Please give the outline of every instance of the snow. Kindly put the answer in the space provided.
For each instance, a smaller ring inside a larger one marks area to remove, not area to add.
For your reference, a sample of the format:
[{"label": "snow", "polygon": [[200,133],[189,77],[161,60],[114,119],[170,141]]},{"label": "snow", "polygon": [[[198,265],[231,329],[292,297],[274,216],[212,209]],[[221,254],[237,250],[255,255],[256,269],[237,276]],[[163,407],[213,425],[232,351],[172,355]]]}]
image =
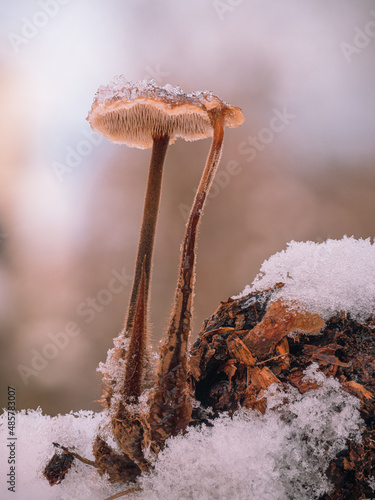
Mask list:
[{"label": "snow", "polygon": [[[123,380],[125,372],[126,363],[124,359],[120,357],[120,350],[127,352],[130,340],[127,332],[121,332],[113,341],[114,347],[107,351],[107,358],[105,363],[100,362],[97,371],[102,374],[103,383],[112,393],[108,410],[109,417],[114,417],[118,409],[118,405],[120,401],[123,388]],[[146,411],[145,407],[149,389],[153,386],[155,369],[157,362],[157,354],[152,351],[151,346],[146,346],[146,359],[145,372],[143,375],[142,385],[143,391],[136,409],[141,412]]]},{"label": "snow", "polygon": [[144,80],[135,82],[127,80],[124,75],[117,75],[106,85],[100,86],[95,96],[94,102],[102,106],[114,100],[122,100],[131,101],[142,97],[151,98],[158,100],[162,100],[170,105],[183,104],[187,101],[196,104],[215,98],[211,91],[200,91],[185,93],[180,86],[174,86],[170,84],[163,86],[159,86],[155,80]]},{"label": "snow", "polygon": [[310,500],[330,490],[330,485],[323,473],[333,457],[343,449],[347,438],[359,439],[358,427],[360,420],[358,409],[358,400],[342,391],[338,382],[316,371],[318,365],[313,363],[306,376],[321,383],[320,389],[300,395],[297,389],[290,388],[288,394],[289,403],[285,404],[285,394],[272,385],[269,391],[267,411],[264,416],[255,411],[241,410],[232,418],[224,416],[215,421],[215,426],[189,430],[187,435],[171,439],[168,446],[159,456],[152,473],[144,475],[140,481],[143,492],[128,496],[135,500],[145,499],[160,500],[171,498],[198,500],[217,500],[233,498],[237,500]]},{"label": "snow", "polygon": [[0,473],[2,480],[0,488],[0,495],[1,499],[38,500],[61,500],[79,498],[85,500],[93,498],[103,499],[117,491],[121,491],[122,486],[115,486],[111,485],[97,473],[95,469],[75,460],[74,464],[61,484],[51,487],[42,475],[43,469],[55,452],[55,448],[52,443],[56,442],[67,447],[74,447],[75,451],[85,457],[93,460],[92,450],[92,442],[102,418],[102,414],[85,411],[52,417],[45,415],[39,410],[18,411],[16,421],[16,494],[7,491],[4,479],[9,471],[9,466],[7,462],[6,445],[7,441],[7,411],[0,418],[0,441],[1,445],[0,464]]},{"label": "snow", "polygon": [[[321,384],[317,390],[300,394],[297,389],[291,388],[286,392],[273,385],[268,389],[268,406],[264,415],[252,410],[240,410],[232,418],[225,414],[215,421],[213,427],[191,428],[186,434],[170,439],[166,448],[154,460],[154,470],[139,477],[140,491],[126,497],[135,500],[164,500],[168,498],[199,500],[221,500],[225,498],[268,500],[310,500],[330,490],[330,484],[324,473],[331,459],[345,447],[347,438],[360,440],[359,427],[361,420],[358,409],[360,400],[342,390],[339,382],[317,371],[318,365],[312,364],[305,375]],[[50,418],[39,410],[17,413],[17,495],[2,493],[1,498],[16,498],[32,500],[66,500],[74,498],[101,500],[133,485],[111,485],[91,467],[75,461],[62,483],[51,487],[41,475],[41,471],[54,452],[52,441],[74,448],[80,454],[92,460],[91,445],[103,416],[86,411]],[[5,477],[6,457],[1,455],[1,475]],[[1,418],[2,426],[6,427],[6,412]],[[5,441],[4,429],[1,438],[2,447]]]},{"label": "snow", "polygon": [[127,337],[121,332],[113,341],[114,347],[108,350],[106,362],[100,362],[97,371],[103,375],[103,383],[109,388],[113,390],[114,395],[111,399],[111,405],[108,409],[111,416],[114,416],[117,408],[118,398],[116,397],[120,392],[123,384],[122,383],[125,371],[125,360],[119,356],[119,352],[122,348],[127,351],[129,343],[129,338]]},{"label": "snow", "polygon": [[291,303],[297,302],[306,308],[309,312],[319,314],[325,320],[337,313],[343,312],[348,313],[355,319],[362,321],[375,314],[375,246],[370,239],[357,239],[346,236],[339,240],[329,239],[323,243],[293,241],[287,244],[287,249],[272,256],[262,264],[260,272],[251,285],[246,287],[238,297],[243,296],[251,292],[263,290],[273,287],[276,283],[283,282],[285,286],[277,290],[273,295],[273,300],[282,299]]}]

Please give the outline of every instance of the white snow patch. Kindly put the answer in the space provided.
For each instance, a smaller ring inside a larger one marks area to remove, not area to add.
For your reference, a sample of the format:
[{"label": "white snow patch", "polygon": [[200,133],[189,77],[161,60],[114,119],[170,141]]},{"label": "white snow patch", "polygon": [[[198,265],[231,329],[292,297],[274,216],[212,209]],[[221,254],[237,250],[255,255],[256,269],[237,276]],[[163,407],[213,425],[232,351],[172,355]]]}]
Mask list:
[{"label": "white snow patch", "polygon": [[1,445],[0,464],[0,476],[2,480],[0,487],[0,499],[32,500],[57,500],[80,499],[84,500],[103,499],[123,489],[122,485],[112,486],[104,477],[100,477],[95,468],[86,465],[76,460],[67,474],[62,483],[51,487],[42,475],[43,470],[56,451],[53,442],[73,449],[79,454],[93,461],[92,444],[103,415],[89,411],[80,411],[54,417],[42,414],[42,409],[17,412],[16,420],[16,494],[9,492],[5,481],[6,475],[9,471],[8,457],[5,451],[8,442],[7,411],[0,416],[0,441]]},{"label": "white snow patch", "polygon": [[[318,365],[313,363],[305,375],[321,384],[318,389],[301,394],[291,387],[286,392],[273,385],[268,391],[268,406],[265,414],[250,410],[240,410],[232,417],[225,415],[213,421],[214,427],[190,428],[186,434],[170,439],[167,446],[154,461],[154,470],[141,476],[138,483],[143,491],[127,496],[135,500],[164,500],[169,497],[184,500],[221,500],[225,498],[268,500],[310,500],[330,490],[331,486],[324,473],[331,459],[345,447],[348,439],[360,440],[359,426],[362,422],[358,411],[359,400],[342,390],[339,383],[317,371]],[[33,500],[66,500],[74,498],[101,500],[132,485],[111,485],[91,467],[76,461],[61,484],[51,487],[40,473],[54,452],[53,440],[68,447],[74,446],[79,454],[92,459],[92,443],[103,415],[84,411],[51,418],[40,411],[31,411],[17,413],[17,495],[1,491],[1,498],[15,498]],[[0,419],[1,444],[6,450],[7,416],[6,411]],[[1,477],[5,477],[7,467],[6,454],[1,453]]]},{"label": "white snow patch", "polygon": [[[102,374],[104,383],[112,389],[113,393],[111,397],[110,406],[108,413],[110,417],[114,417],[118,409],[119,403],[122,397],[123,387],[123,383],[126,365],[125,359],[119,357],[119,350],[123,349],[126,353],[129,349],[130,339],[125,332],[121,332],[113,341],[114,347],[107,351],[107,358],[105,363],[100,362],[97,371]],[[146,346],[146,368],[144,373],[142,382],[144,389],[142,394],[139,399],[139,402],[136,406],[138,411],[145,412],[147,409],[146,405],[150,387],[153,383],[154,378],[153,376],[157,360],[157,353],[153,352],[151,346]]]},{"label": "white snow patch", "polygon": [[167,102],[174,103],[179,101],[183,102],[187,99],[200,101],[201,100],[211,99],[215,96],[208,90],[185,93],[180,86],[174,86],[170,84],[159,86],[155,80],[144,80],[135,82],[127,80],[124,75],[117,75],[106,85],[100,86],[93,100],[102,106],[114,99],[118,100],[123,99],[129,101],[144,97],[149,97],[157,99],[162,99]]},{"label": "white snow patch", "polygon": [[349,314],[356,319],[362,322],[375,313],[375,246],[370,239],[357,239],[345,236],[340,240],[329,239],[323,243],[290,241],[286,249],[272,256],[262,264],[260,271],[250,287],[249,284],[238,297],[241,297],[249,293],[273,287],[279,281],[286,285],[278,290],[273,294],[273,301],[281,298],[292,303],[296,301],[306,308],[309,312],[320,314],[325,320],[331,316],[342,311]]},{"label": "white snow patch", "polygon": [[286,394],[273,385],[268,392],[268,406],[265,415],[249,410],[240,410],[232,418],[225,415],[214,421],[214,427],[191,428],[186,435],[170,439],[167,447],[158,457],[154,464],[155,468],[151,473],[142,475],[139,482],[142,487],[142,492],[128,496],[134,500],[176,498],[180,500],[219,500],[232,498],[238,500],[310,500],[330,490],[332,486],[324,473],[330,462],[340,450],[344,449],[348,438],[360,440],[359,425],[361,421],[358,410],[359,404],[358,399],[344,392],[337,381],[317,371],[318,365],[313,363],[306,375],[321,384],[320,388],[301,395],[297,389],[290,388]]}]

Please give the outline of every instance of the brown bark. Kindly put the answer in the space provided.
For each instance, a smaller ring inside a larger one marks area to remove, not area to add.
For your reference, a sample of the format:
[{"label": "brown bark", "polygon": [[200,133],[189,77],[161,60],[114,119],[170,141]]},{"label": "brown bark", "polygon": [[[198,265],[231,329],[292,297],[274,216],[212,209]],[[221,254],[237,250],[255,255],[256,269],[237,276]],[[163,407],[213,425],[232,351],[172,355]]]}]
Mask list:
[{"label": "brown bark", "polygon": [[331,462],[327,474],[334,485],[333,491],[321,500],[335,500],[372,498],[373,493],[367,481],[372,474],[375,467],[375,321],[370,319],[362,324],[343,314],[331,318],[325,322],[318,316],[278,301],[270,302],[273,290],[267,290],[223,303],[205,323],[190,351],[190,384],[196,398],[204,408],[212,407],[216,415],[223,411],[235,412],[239,405],[265,412],[266,400],[262,393],[272,383],[284,384],[289,383],[302,393],[318,388],[318,383],[304,380],[304,370],[313,362],[317,362],[321,371],[327,376],[334,376],[341,384],[343,389],[359,398],[361,402],[360,413],[364,421],[361,444],[349,442],[347,449]]}]

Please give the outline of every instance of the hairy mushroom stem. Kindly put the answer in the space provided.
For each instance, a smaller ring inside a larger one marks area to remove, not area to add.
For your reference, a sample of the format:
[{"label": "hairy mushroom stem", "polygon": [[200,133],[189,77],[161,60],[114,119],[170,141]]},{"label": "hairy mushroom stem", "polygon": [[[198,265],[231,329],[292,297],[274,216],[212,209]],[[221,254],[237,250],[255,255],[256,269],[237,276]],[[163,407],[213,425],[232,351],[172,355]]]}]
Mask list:
[{"label": "hairy mushroom stem", "polygon": [[158,216],[162,181],[163,167],[167,149],[169,144],[169,135],[153,138],[153,146],[146,191],[144,209],[134,275],[133,284],[125,327],[125,331],[130,332],[133,326],[138,291],[141,279],[143,265],[145,262],[145,303],[147,312],[147,305],[151,272],[151,267],[156,225]]},{"label": "hairy mushroom stem", "polygon": [[143,263],[141,276],[138,290],[138,294],[135,306],[134,321],[131,331],[130,341],[126,357],[125,373],[124,382],[122,390],[122,394],[124,403],[132,403],[137,402],[142,391],[142,380],[146,343],[146,273],[145,271],[146,259],[145,255]]},{"label": "hairy mushroom stem", "polygon": [[205,201],[214,177],[221,155],[224,132],[222,114],[217,113],[213,120],[213,138],[211,147],[202,176],[187,223],[182,249],[175,299],[166,339],[161,349],[159,370],[157,376],[157,381],[153,393],[149,416],[149,423],[152,442],[156,444],[156,449],[161,447],[166,439],[184,429],[190,421],[192,409],[187,381],[187,358],[186,354],[191,327],[191,316],[195,276],[195,256],[197,232]]},{"label": "hairy mushroom stem", "polygon": [[[179,270],[179,274],[174,305],[172,313],[166,341],[170,355],[162,358],[161,365],[160,375],[165,375],[176,366],[180,363],[181,358],[186,353],[188,337],[190,333],[190,323],[195,277],[195,261],[196,239],[199,224],[206,198],[210,188],[220,160],[224,133],[224,129],[221,120],[218,118],[215,123],[213,140],[202,177],[199,185],[196,194],[186,227],[181,256]],[[173,351],[169,348],[173,346]]]}]

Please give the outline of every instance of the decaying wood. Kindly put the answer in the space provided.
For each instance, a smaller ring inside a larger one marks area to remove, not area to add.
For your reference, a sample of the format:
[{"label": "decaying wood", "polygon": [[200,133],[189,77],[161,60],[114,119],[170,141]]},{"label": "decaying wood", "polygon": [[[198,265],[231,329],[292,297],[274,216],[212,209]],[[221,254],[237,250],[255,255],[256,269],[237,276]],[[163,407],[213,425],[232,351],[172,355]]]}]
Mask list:
[{"label": "decaying wood", "polygon": [[93,445],[93,452],[97,468],[100,475],[108,474],[109,482],[127,482],[133,480],[141,473],[141,469],[126,455],[115,452],[104,440],[97,436]]},{"label": "decaying wood", "polygon": [[318,383],[305,380],[303,371],[313,362],[317,362],[321,371],[327,376],[333,376],[340,381],[343,389],[359,398],[361,402],[360,412],[365,424],[362,434],[362,443],[349,442],[347,449],[332,461],[326,473],[334,485],[334,490],[320,500],[335,500],[372,498],[373,493],[367,481],[375,469],[375,322],[371,318],[362,324],[344,315],[335,316],[324,322],[321,317],[279,300],[274,302],[270,300],[273,290],[268,290],[222,303],[212,316],[205,322],[198,338],[190,350],[190,384],[194,395],[204,408],[212,408],[217,415],[223,411],[234,412],[240,406],[251,408],[264,412],[266,407],[264,391],[272,383],[284,384],[289,383],[302,393],[317,389]]},{"label": "decaying wood", "polygon": [[70,469],[72,465],[74,460],[74,456],[72,454],[65,452],[60,453],[56,452],[45,467],[43,471],[43,475],[48,481],[51,486],[61,483],[69,469]]},{"label": "decaying wood", "polygon": [[264,316],[258,324],[244,336],[243,341],[248,348],[257,358],[262,359],[270,354],[281,340],[292,331],[301,331],[304,333],[316,334],[322,329],[325,323],[319,315],[309,313],[306,311],[302,311],[298,308],[292,309],[290,304],[285,304],[282,300],[270,303]]}]

